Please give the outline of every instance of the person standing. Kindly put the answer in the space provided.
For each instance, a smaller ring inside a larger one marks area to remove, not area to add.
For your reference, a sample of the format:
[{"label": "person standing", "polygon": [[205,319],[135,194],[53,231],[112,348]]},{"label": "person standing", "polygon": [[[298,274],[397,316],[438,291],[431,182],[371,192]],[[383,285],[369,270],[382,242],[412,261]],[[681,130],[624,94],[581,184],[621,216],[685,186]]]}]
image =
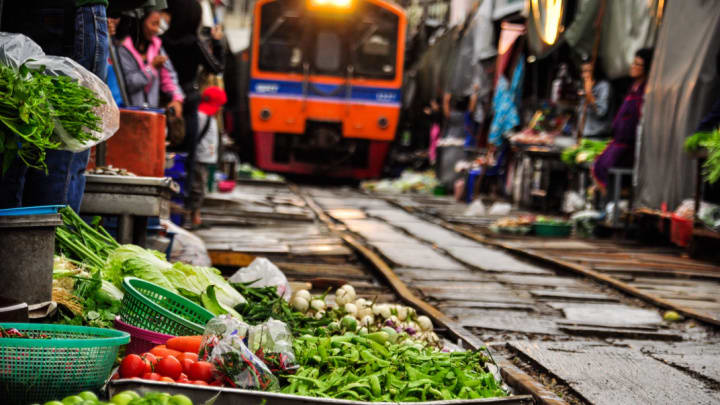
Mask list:
[{"label": "person standing", "polygon": [[[103,80],[106,76],[108,53],[108,32],[106,12],[109,0],[25,0],[5,3],[0,27],[3,31],[24,34],[37,43],[46,54],[70,57]],[[66,204],[79,211],[85,187],[84,171],[89,159],[89,150],[77,153],[59,150],[48,150],[46,156],[47,172],[27,167],[16,158],[4,176],[0,177],[0,208],[10,208],[24,206]]]},{"label": "person standing", "polygon": [[609,111],[609,104],[611,89],[609,82],[603,76],[597,60],[595,64],[589,61],[585,61],[581,66],[581,75],[583,83],[583,97],[578,110],[580,117],[585,110],[585,121],[582,130],[582,137],[595,140],[606,139],[610,137],[610,125],[608,117]]},{"label": "person standing", "polygon": [[199,227],[202,223],[200,213],[208,182],[208,166],[217,164],[218,160],[220,138],[217,123],[216,116],[227,100],[226,92],[219,87],[213,86],[204,89],[198,109],[198,122],[201,128],[197,136],[196,161],[190,176],[191,180],[189,206],[191,213],[191,219],[188,225],[191,229]]},{"label": "person standing", "polygon": [[595,182],[602,192],[606,192],[609,170],[614,167],[632,167],[634,160],[635,143],[638,125],[640,121],[646,83],[652,60],[653,49],[639,49],[630,68],[630,76],[634,81],[612,123],[612,141],[598,157],[592,166],[592,175]]}]

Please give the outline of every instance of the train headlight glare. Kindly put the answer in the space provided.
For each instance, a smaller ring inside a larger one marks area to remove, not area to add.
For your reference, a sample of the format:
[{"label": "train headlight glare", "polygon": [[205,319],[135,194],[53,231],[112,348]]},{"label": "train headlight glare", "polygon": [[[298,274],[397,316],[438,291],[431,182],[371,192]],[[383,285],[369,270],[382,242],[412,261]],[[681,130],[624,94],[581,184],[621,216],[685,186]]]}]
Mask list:
[{"label": "train headlight glare", "polygon": [[352,0],[309,0],[309,3],[312,8],[326,8],[345,9],[349,9],[352,4]]}]

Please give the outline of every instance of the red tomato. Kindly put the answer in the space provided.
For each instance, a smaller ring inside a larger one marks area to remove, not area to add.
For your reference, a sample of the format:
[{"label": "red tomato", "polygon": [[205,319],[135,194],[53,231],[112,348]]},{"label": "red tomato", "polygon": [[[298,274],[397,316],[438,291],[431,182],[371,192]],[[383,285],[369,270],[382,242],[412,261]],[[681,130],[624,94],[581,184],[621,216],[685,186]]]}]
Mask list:
[{"label": "red tomato", "polygon": [[213,386],[223,386],[223,382],[219,380],[216,380],[212,382],[208,385]]},{"label": "red tomato", "polygon": [[111,380],[116,380],[120,378],[119,372],[118,374],[117,372],[112,375]]},{"label": "red tomato", "polygon": [[189,359],[183,359],[185,360],[180,360],[182,365],[183,372],[186,374],[188,374],[190,366],[196,362]]},{"label": "red tomato", "polygon": [[149,352],[145,352],[140,356],[150,364],[151,368],[148,372],[153,372],[157,367],[158,359],[155,355]]},{"label": "red tomato", "polygon": [[169,377],[165,377],[165,376],[160,378],[160,381],[165,382],[175,383],[175,380]]},{"label": "red tomato", "polygon": [[157,373],[153,372],[149,373],[147,373],[143,374],[142,378],[148,380],[158,381],[161,379],[161,375]]},{"label": "red tomato", "polygon": [[176,380],[176,382],[181,383],[189,383],[190,381],[185,373],[181,373],[179,377]]},{"label": "red tomato", "polygon": [[194,380],[196,381],[192,381],[191,384],[198,385],[208,386],[208,383],[204,381],[200,380]]},{"label": "red tomato", "polygon": [[167,356],[158,361],[157,372],[162,375],[174,379],[178,378],[182,372],[182,366],[180,362],[173,356]]},{"label": "red tomato", "polygon": [[146,364],[144,360],[139,356],[134,354],[130,354],[123,359],[120,365],[119,373],[122,378],[127,378],[138,377],[146,372]]},{"label": "red tomato", "polygon": [[199,361],[191,364],[187,373],[188,377],[193,380],[201,380],[207,382],[211,381],[214,368],[212,364],[204,361]]},{"label": "red tomato", "polygon": [[192,360],[193,362],[197,362],[198,360],[198,354],[190,352],[187,352],[183,353],[179,356],[177,358],[181,363],[186,359]]}]

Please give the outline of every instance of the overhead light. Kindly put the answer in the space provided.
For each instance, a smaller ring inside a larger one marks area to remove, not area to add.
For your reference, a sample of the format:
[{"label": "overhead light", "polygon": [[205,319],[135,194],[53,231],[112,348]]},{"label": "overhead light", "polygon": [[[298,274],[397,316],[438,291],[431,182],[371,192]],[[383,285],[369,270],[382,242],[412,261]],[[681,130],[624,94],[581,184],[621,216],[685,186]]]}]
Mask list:
[{"label": "overhead light", "polygon": [[562,30],[561,26],[564,8],[564,0],[531,0],[532,13],[534,18],[536,29],[542,41],[549,45],[553,45],[557,41],[559,34]]}]

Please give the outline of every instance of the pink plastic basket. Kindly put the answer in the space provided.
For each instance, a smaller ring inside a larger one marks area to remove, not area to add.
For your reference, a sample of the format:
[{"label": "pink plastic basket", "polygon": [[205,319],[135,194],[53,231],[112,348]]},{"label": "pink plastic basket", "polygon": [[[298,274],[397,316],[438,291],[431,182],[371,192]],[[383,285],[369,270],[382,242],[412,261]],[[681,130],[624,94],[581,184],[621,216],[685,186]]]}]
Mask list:
[{"label": "pink plastic basket", "polygon": [[131,337],[130,343],[126,346],[126,354],[141,354],[150,350],[155,346],[164,344],[171,338],[176,336],[159,333],[136,327],[121,321],[120,316],[116,316],[114,323],[116,329],[129,333]]}]

